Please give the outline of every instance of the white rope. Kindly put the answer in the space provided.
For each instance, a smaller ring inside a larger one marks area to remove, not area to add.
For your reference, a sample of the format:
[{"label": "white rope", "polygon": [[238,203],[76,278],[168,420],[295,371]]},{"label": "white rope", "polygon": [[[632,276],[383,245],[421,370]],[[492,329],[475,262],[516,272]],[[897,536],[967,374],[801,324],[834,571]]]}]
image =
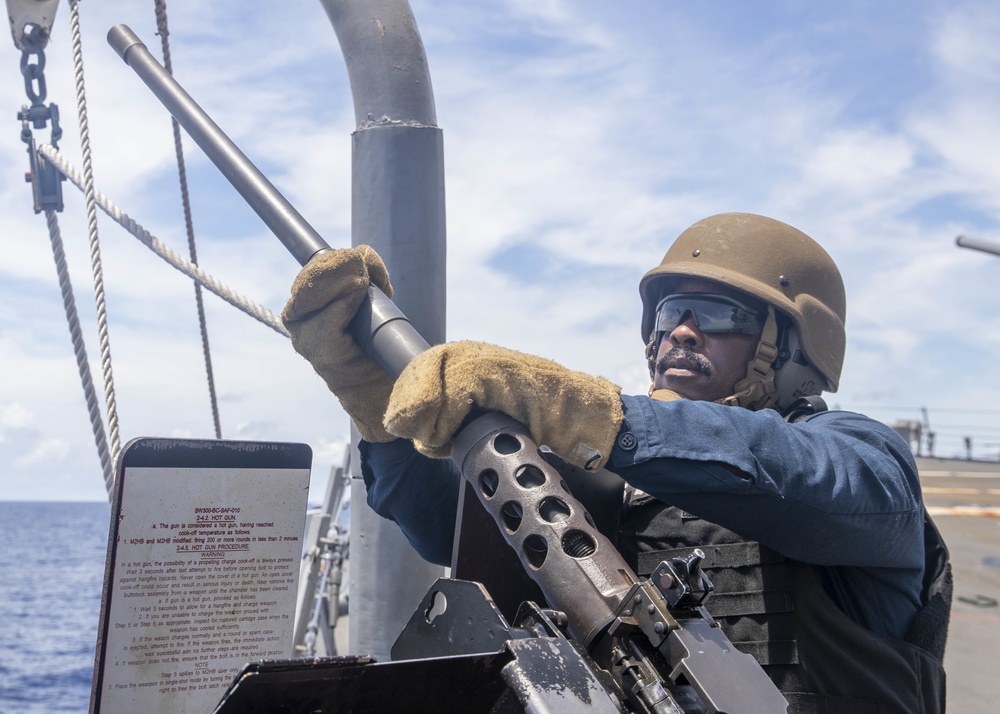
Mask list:
[{"label": "white rope", "polygon": [[[208,290],[285,337],[289,336],[279,317],[267,309],[235,292],[196,265],[185,259],[163,244],[98,190],[95,190],[95,201],[107,214],[154,252],[179,271],[203,285]],[[43,144],[38,147],[38,152],[75,185],[82,190],[82,180],[78,172],[58,151],[48,144]]]},{"label": "white rope", "polygon": [[114,481],[114,473],[99,405],[96,395],[74,298],[72,286],[67,266],[56,211],[46,210],[45,214],[47,221],[52,249],[69,329],[96,445],[108,493],[111,494]]},{"label": "white rope", "polygon": [[77,98],[84,180],[83,190],[85,195],[88,227],[91,249],[91,259],[95,291],[102,368],[112,461],[117,462],[120,450],[120,436],[112,370],[108,327],[94,194],[94,188],[85,93],[81,36],[79,20],[78,0],[70,0],[70,16]]},{"label": "white rope", "polygon": [[[216,439],[222,439],[221,422],[212,364],[208,333],[201,286],[198,281],[193,281],[195,299],[202,342],[207,381]],[[188,241],[190,261],[194,264],[198,263],[192,213],[187,180],[180,127],[176,118],[171,117],[172,128],[177,162],[182,204]],[[169,41],[169,36],[166,0],[154,0],[154,7],[163,55],[163,65],[168,74],[173,75]]]}]

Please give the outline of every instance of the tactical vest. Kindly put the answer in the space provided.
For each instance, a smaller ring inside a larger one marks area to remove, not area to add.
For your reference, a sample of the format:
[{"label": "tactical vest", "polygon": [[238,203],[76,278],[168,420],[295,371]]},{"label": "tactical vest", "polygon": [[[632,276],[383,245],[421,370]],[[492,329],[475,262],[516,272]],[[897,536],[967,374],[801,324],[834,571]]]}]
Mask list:
[{"label": "tactical vest", "polygon": [[706,607],[738,649],[754,656],[789,701],[789,714],[939,714],[945,708],[945,678],[942,661],[951,595],[947,552],[928,518],[928,574],[925,580],[925,604],[905,641],[873,633],[850,619],[827,592],[837,592],[836,570],[790,560],[756,542],[747,541],[731,531],[688,514],[644,494],[631,498],[622,513],[619,549],[639,575],[648,575],[661,560],[700,548],[707,554],[703,566],[716,588]]}]

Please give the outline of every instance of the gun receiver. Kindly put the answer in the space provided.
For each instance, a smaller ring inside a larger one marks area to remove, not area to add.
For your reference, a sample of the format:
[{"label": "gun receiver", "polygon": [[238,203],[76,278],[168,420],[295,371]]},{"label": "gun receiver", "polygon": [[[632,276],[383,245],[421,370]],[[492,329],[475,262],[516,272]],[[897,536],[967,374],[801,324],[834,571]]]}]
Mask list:
[{"label": "gun receiver", "polygon": [[[712,587],[699,567],[700,555],[661,564],[651,579],[641,582],[609,540],[597,530],[584,508],[566,489],[557,471],[545,461],[524,427],[501,413],[488,413],[469,422],[454,438],[452,457],[532,579],[538,584],[549,606],[565,614],[567,633],[584,647],[598,667],[610,673],[623,696],[636,711],[676,714],[687,711],[769,714],[786,710],[785,700],[753,658],[736,650],[702,606]],[[115,25],[108,34],[109,41],[302,265],[330,247],[153,57],[135,34],[124,25]],[[429,346],[385,294],[372,285],[366,302],[352,324],[352,335],[390,375],[397,377],[405,365]],[[694,689],[693,699],[681,685]]]}]

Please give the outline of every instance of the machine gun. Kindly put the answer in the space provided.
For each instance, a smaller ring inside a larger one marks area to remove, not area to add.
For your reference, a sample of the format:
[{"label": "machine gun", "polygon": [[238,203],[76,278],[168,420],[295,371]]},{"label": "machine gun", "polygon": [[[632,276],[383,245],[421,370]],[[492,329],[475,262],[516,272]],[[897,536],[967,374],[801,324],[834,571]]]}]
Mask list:
[{"label": "machine gun", "polygon": [[[490,411],[470,420],[454,438],[452,458],[461,469],[467,490],[473,492],[544,597],[545,606],[525,601],[511,623],[497,609],[485,588],[474,582],[438,580],[393,646],[391,663],[361,657],[250,663],[236,679],[218,707],[218,712],[410,711],[416,697],[426,709],[474,711],[627,711],[678,714],[685,712],[767,714],[786,711],[786,701],[753,658],[736,650],[703,606],[713,587],[701,568],[701,551],[661,563],[646,581],[638,578],[532,441],[524,426],[504,415]],[[130,29],[119,24],[108,33],[109,43],[142,79],[302,265],[330,247],[158,63]],[[352,324],[352,335],[389,374],[397,377],[409,361],[429,345],[378,287],[370,286],[368,297]]]}]

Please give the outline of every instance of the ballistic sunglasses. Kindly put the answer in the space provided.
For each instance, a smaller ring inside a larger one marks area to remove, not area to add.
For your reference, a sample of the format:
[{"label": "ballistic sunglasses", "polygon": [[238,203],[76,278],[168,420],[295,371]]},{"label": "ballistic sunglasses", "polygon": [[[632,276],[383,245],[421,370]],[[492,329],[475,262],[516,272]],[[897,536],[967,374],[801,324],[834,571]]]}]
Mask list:
[{"label": "ballistic sunglasses", "polygon": [[756,336],[760,334],[763,326],[761,316],[755,309],[731,297],[715,294],[693,293],[680,293],[666,296],[659,301],[656,311],[655,330],[657,337],[671,332],[678,326],[687,320],[689,313],[702,333],[736,333]]}]

